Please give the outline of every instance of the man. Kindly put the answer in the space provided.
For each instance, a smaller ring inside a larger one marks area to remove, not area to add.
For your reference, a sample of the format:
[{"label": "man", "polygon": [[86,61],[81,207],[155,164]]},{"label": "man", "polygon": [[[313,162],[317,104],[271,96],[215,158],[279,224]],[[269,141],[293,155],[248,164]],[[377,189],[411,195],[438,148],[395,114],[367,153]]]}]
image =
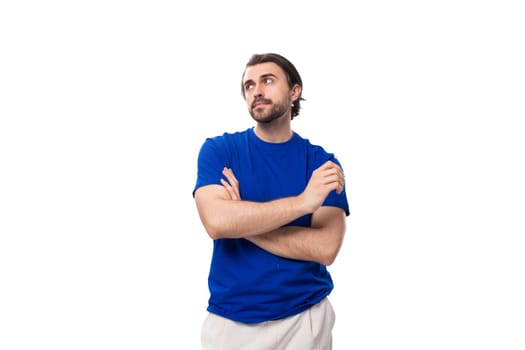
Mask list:
[{"label": "man", "polygon": [[210,293],[208,308],[209,313],[203,324],[201,341],[203,349],[273,349],[331,349],[335,313],[327,297],[333,289],[332,279],[326,267],[334,262],[342,244],[349,210],[346,195],[343,171],[338,160],[320,146],[313,145],[291,129],[291,120],[299,114],[302,97],[302,79],[293,64],[281,55],[270,53],[252,55],[242,76],[242,93],[255,124],[253,128],[206,139],[199,152],[197,179],[193,193],[200,218],[214,245],[208,282]]}]

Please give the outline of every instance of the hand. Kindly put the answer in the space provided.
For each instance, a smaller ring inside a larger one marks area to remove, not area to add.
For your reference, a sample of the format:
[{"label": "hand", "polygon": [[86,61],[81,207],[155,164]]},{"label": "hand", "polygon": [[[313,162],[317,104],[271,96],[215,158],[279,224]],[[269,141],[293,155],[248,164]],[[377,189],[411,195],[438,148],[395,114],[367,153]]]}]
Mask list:
[{"label": "hand", "polygon": [[221,173],[225,176],[226,180],[222,178],[220,179],[221,183],[223,186],[228,192],[229,193],[232,200],[241,200],[239,187],[239,183],[231,169],[225,167]]},{"label": "hand", "polygon": [[342,169],[335,163],[331,161],[327,161],[313,172],[311,177],[305,189],[301,195],[306,202],[308,207],[311,208],[312,213],[320,207],[330,192],[335,190],[338,195],[343,191],[345,179]]}]

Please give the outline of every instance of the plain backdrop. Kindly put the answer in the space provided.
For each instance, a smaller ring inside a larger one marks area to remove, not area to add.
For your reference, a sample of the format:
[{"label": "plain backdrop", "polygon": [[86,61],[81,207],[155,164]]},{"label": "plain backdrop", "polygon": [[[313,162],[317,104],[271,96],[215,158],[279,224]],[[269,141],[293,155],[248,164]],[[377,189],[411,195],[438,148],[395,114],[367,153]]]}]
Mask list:
[{"label": "plain backdrop", "polygon": [[292,60],[304,78],[303,109],[291,125],[298,133],[334,153],[344,166],[351,212],[345,242],[336,262],[329,267],[336,285],[331,297],[337,315],[333,349],[525,349],[525,269],[524,180],[525,14],[518,1],[279,1],[251,2],[211,1],[21,1],[2,1],[0,9],[0,346],[1,350],[30,349],[197,349],[208,296],[207,279],[212,243],[201,226],[191,193],[196,179],[196,157],[204,138],[253,126],[240,93],[240,76],[251,53],[278,52]]}]

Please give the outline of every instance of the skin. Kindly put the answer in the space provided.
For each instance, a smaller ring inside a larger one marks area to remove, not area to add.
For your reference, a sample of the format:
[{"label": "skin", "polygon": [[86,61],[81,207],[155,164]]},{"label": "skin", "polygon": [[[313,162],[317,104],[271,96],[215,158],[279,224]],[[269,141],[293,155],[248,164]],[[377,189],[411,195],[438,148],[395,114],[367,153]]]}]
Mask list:
[{"label": "skin", "polygon": [[[317,262],[328,266],[334,262],[342,244],[346,228],[346,213],[339,207],[321,206],[327,195],[334,190],[338,193],[342,192],[344,184],[344,176],[341,168],[329,160],[314,171],[304,191],[298,195],[265,202],[256,202],[243,200],[240,195],[240,185],[231,169],[223,168],[222,186],[213,184],[196,189],[195,198],[200,218],[208,234],[212,239],[233,238],[244,238],[264,249],[278,256],[294,259]],[[270,62],[247,67],[243,80],[248,111],[256,123],[254,130],[257,136],[267,142],[281,143],[289,140],[293,134],[291,127],[291,104],[300,97],[301,89],[300,85],[288,86],[286,76],[279,66]],[[312,214],[311,227],[289,226],[284,225],[306,214]]]}]

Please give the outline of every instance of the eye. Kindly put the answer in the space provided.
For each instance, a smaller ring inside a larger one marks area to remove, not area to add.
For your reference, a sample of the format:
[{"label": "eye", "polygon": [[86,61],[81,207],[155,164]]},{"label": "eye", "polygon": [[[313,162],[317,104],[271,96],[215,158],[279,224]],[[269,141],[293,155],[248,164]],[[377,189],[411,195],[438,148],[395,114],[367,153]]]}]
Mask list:
[{"label": "eye", "polygon": [[253,83],[249,83],[245,85],[245,90],[247,91],[253,89],[254,85]]},{"label": "eye", "polygon": [[271,84],[273,82],[273,78],[270,78],[268,77],[264,79],[264,83],[267,84]]}]

